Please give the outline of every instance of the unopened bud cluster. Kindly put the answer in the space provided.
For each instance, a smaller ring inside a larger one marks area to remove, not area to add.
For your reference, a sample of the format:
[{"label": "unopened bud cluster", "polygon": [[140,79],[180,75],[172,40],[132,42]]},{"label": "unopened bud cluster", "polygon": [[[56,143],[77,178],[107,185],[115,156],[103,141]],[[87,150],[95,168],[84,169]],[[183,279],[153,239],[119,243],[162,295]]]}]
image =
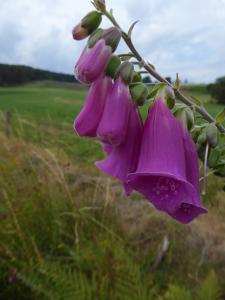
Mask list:
[{"label": "unopened bud cluster", "polygon": [[[111,78],[114,82],[120,78],[127,87],[130,97],[138,106],[142,106],[146,101],[149,94],[149,88],[142,82],[142,78],[139,72],[135,71],[132,63],[128,61],[121,61],[120,57],[114,54],[118,46],[122,36],[121,30],[116,27],[112,27],[105,29],[99,28],[102,20],[102,13],[105,9],[105,1],[101,0],[95,0],[94,4],[98,11],[93,11],[87,14],[74,28],[72,33],[75,40],[80,40],[88,37],[87,44],[75,67],[75,75],[78,81],[88,84],[90,84],[94,82],[103,74]],[[171,105],[171,99],[173,98],[172,91],[167,90],[165,93],[166,102],[168,102],[169,108]]]}]

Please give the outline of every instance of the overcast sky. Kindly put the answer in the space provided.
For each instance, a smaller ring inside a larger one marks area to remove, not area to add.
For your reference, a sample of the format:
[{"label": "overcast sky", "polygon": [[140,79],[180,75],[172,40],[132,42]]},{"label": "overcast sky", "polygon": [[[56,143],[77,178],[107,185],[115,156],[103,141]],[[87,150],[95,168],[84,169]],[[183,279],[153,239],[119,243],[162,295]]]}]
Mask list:
[{"label": "overcast sky", "polygon": [[[114,13],[125,30],[129,28],[130,24],[136,20],[140,21],[135,28],[133,36],[135,44],[145,58],[155,65],[158,71],[165,76],[175,77],[176,72],[180,72],[180,78],[195,82],[209,82],[220,76],[225,75],[225,0],[106,0],[109,8],[113,8]],[[77,42],[73,41],[71,34],[72,27],[88,12],[93,9],[90,0],[0,0],[0,62],[31,65],[35,67],[68,73],[73,73],[74,65],[79,56],[81,49],[85,46],[85,41]],[[103,27],[111,26],[108,22],[104,20]],[[126,51],[126,47],[120,46],[119,52]]]}]

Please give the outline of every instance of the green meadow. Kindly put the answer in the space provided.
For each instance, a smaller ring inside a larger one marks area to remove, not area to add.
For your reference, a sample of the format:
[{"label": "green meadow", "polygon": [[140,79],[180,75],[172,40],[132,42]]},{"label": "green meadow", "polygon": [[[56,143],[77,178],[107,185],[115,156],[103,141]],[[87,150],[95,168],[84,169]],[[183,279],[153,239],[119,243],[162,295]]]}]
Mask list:
[{"label": "green meadow", "polygon": [[[106,300],[192,300],[210,300],[225,299],[225,256],[225,203],[224,180],[213,175],[208,177],[207,195],[202,197],[203,203],[209,210],[209,214],[200,217],[189,225],[181,225],[158,212],[144,199],[137,192],[126,198],[119,182],[100,173],[94,166],[94,162],[104,157],[101,147],[96,140],[78,138],[72,128],[74,119],[81,109],[87,93],[87,89],[51,82],[41,82],[24,86],[9,88],[0,88],[0,258],[0,299],[9,300],[13,299]],[[184,87],[184,93],[201,98],[212,115],[216,115],[223,107],[208,96],[205,85],[194,85]],[[8,135],[6,135],[5,112],[11,111],[11,121]]]}]

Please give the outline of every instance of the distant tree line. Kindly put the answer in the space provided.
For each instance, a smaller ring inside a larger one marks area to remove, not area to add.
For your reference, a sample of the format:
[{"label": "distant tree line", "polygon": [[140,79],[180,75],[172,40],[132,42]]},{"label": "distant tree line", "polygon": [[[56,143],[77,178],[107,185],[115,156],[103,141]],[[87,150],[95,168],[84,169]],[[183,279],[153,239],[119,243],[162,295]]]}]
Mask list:
[{"label": "distant tree line", "polygon": [[209,84],[207,87],[207,89],[212,96],[213,98],[217,99],[219,103],[224,104],[225,104],[225,76],[216,79],[215,83]]},{"label": "distant tree line", "polygon": [[65,82],[76,82],[76,81],[73,75],[70,75],[66,74],[47,71],[45,70],[37,69],[27,66],[20,65],[16,65],[0,64],[0,86],[6,86],[19,85],[31,82],[33,81],[50,80]]}]

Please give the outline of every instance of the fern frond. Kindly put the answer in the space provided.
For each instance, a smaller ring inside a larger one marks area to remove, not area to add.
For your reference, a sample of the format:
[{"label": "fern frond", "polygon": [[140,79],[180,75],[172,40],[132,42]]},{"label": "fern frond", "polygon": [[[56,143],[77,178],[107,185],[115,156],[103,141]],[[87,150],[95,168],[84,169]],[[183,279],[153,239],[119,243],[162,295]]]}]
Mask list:
[{"label": "fern frond", "polygon": [[193,299],[190,291],[182,287],[175,285],[171,284],[168,289],[165,295],[165,300],[191,300]]},{"label": "fern frond", "polygon": [[88,297],[88,292],[90,288],[89,282],[86,279],[81,273],[77,271],[73,271],[66,266],[63,266],[57,262],[46,262],[46,261],[41,264],[32,266],[29,272],[24,272],[19,274],[20,280],[33,291],[43,297],[42,299],[57,300],[75,300],[73,299],[82,300],[88,300],[92,298]]},{"label": "fern frond", "polygon": [[196,292],[196,299],[199,300],[220,300],[222,296],[222,291],[217,277],[214,271],[212,270],[198,288]]}]

